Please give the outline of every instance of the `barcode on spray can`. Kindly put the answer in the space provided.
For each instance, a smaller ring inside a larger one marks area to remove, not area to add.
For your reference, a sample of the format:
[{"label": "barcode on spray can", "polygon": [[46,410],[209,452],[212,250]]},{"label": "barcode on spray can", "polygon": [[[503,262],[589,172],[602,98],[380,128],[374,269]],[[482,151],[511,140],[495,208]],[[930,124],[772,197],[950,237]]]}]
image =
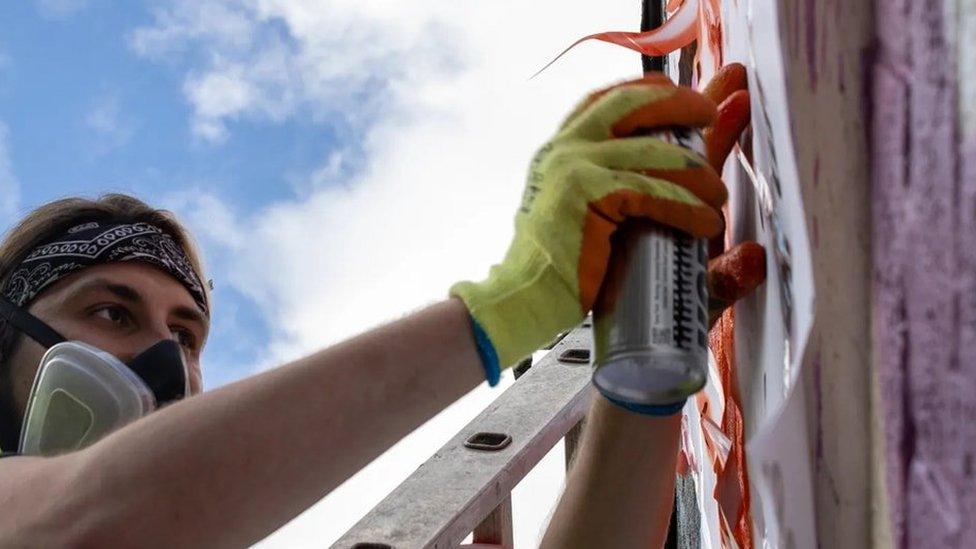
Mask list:
[{"label": "barcode on spray can", "polygon": [[674,285],[672,266],[674,259],[674,243],[669,237],[670,231],[660,228],[657,233],[657,237],[652,239],[652,288],[651,337],[651,344],[673,346],[674,342],[674,314],[673,307]]}]

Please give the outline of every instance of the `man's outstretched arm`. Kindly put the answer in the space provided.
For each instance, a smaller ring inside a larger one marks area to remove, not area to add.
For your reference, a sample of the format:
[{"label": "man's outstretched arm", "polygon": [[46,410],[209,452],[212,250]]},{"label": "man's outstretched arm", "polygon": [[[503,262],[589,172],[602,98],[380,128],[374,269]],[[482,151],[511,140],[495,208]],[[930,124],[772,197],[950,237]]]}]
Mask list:
[{"label": "man's outstretched arm", "polygon": [[643,547],[661,547],[666,539],[674,498],[674,484],[680,434],[681,414],[660,417],[637,414],[618,407],[596,393],[588,414],[583,439],[567,479],[566,487],[541,544],[542,548]]},{"label": "man's outstretched arm", "polygon": [[285,366],[179,402],[130,425],[82,451],[54,458],[15,457],[5,459],[0,471],[0,538],[14,545],[61,545],[61,541],[88,546],[244,546],[263,538],[314,503],[407,434],[484,380],[484,373],[474,340],[466,307],[453,298]]}]

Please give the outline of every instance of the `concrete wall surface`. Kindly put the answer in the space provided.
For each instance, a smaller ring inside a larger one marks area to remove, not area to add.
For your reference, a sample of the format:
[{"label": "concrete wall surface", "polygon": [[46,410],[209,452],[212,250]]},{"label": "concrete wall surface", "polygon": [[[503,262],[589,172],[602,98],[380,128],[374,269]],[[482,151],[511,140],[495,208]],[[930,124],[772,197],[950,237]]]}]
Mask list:
[{"label": "concrete wall surface", "polygon": [[868,92],[871,86],[864,71],[873,38],[871,2],[846,0],[788,0],[780,3],[793,139],[809,237],[815,288],[815,322],[801,376],[806,396],[818,539],[823,548],[864,548],[871,543],[871,398],[870,293],[871,251]]}]

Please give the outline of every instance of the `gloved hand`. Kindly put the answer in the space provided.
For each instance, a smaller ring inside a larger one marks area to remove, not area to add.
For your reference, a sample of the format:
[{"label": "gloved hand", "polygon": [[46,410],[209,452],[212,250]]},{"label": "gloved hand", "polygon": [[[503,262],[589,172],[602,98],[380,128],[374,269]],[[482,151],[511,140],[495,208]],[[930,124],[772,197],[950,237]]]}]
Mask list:
[{"label": "gloved hand", "polygon": [[748,112],[735,118],[738,128],[730,141],[726,131],[710,132],[709,156],[716,155],[711,163],[694,152],[652,137],[634,137],[636,131],[675,126],[703,128],[715,121],[718,112],[712,99],[676,85],[663,75],[649,75],[639,80],[622,83],[592,94],[575,109],[552,140],[541,148],[533,160],[516,223],[515,237],[503,261],[492,268],[488,278],[480,283],[460,282],[451,288],[451,295],[461,298],[467,305],[490,384],[497,383],[500,367],[509,367],[550,340],[556,334],[578,324],[593,305],[605,274],[610,253],[610,236],[627,217],[641,217],[667,224],[698,237],[713,237],[721,232],[723,224],[719,209],[726,199],[726,190],[713,166],[728,153],[742,127],[748,122]]},{"label": "gloved hand", "polygon": [[[713,258],[709,263],[708,284],[710,327],[717,320],[723,311],[751,292],[765,280],[765,252],[762,246],[755,242],[743,242],[724,253],[724,235],[719,235],[710,242],[710,251]],[[703,93],[719,105],[717,120],[703,131],[709,163],[720,172],[729,153],[750,120],[750,106],[745,68],[739,64],[733,64],[725,67],[715,75]],[[676,414],[683,408],[684,402],[664,406],[642,405],[620,402],[607,398],[617,405],[636,413],[658,416]]]}]

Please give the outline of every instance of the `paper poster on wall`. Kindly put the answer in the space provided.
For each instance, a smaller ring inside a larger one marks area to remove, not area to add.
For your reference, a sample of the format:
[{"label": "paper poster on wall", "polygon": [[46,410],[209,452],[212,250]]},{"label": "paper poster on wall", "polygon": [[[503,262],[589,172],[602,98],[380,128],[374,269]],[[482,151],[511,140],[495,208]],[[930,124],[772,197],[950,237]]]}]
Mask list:
[{"label": "paper poster on wall", "polygon": [[[695,81],[706,82],[723,63],[742,62],[748,69],[752,110],[751,162],[741,148],[726,166],[723,177],[730,187],[728,242],[759,241],[767,250],[767,282],[752,296],[736,305],[734,348],[748,475],[748,494],[752,534],[750,544],[755,547],[811,547],[816,545],[811,459],[806,430],[804,392],[797,384],[812,324],[814,299],[811,261],[790,123],[789,104],[783,63],[784,53],[776,4],[773,0],[701,1],[699,36],[694,55]],[[721,476],[724,445],[735,445],[735,440],[720,428],[728,400],[719,383],[719,375],[713,361],[711,381],[700,402],[686,407],[686,440],[694,457],[701,523],[703,548],[739,545],[723,515]],[[671,74],[677,78],[683,55],[690,55],[688,50],[671,54]]]}]

